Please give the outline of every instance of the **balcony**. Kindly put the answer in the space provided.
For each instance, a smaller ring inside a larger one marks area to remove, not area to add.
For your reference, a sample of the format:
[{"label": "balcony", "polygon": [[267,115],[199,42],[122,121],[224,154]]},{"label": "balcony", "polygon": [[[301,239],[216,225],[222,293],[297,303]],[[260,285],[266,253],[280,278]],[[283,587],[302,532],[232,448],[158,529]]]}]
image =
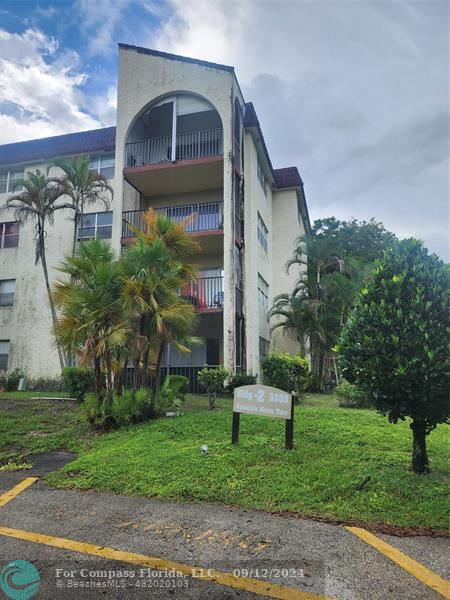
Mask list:
[{"label": "balcony", "polygon": [[175,149],[172,145],[172,136],[153,138],[130,142],[126,144],[126,167],[124,171],[124,177],[131,185],[145,196],[164,195],[193,192],[221,188],[223,184],[223,130],[217,128],[188,133],[176,134],[175,139]]},{"label": "balcony", "polygon": [[[153,209],[158,213],[170,218],[178,223],[188,219],[185,229],[188,233],[198,234],[217,233],[223,231],[223,202],[210,202],[208,203],[196,203],[187,205],[160,207]],[[130,227],[138,228],[145,231],[145,226],[144,216],[148,209],[143,210],[139,210],[123,212],[122,236],[122,240],[125,244],[127,239],[135,237],[134,233]]]},{"label": "balcony", "polygon": [[175,135],[176,144],[174,157],[172,154],[172,136],[168,136],[132,142],[126,144],[126,167],[138,167],[146,165],[152,165],[210,157],[223,155],[223,133],[222,129],[211,129],[207,130]]},{"label": "balcony", "polygon": [[201,312],[222,312],[224,300],[224,276],[216,276],[214,277],[201,277],[185,286],[180,291],[180,296],[193,304]]}]

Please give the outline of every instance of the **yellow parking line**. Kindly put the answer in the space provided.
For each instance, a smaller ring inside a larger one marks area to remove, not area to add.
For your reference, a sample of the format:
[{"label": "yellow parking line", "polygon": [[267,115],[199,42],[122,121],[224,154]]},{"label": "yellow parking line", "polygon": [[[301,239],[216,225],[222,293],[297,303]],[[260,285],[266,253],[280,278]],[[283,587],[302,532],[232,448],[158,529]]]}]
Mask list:
[{"label": "yellow parking line", "polygon": [[38,480],[38,478],[34,477],[28,477],[23,480],[18,484],[14,487],[8,491],[0,495],[0,507],[4,506],[12,500],[18,495]]},{"label": "yellow parking line", "polygon": [[3,527],[0,527],[0,535],[63,549],[101,557],[111,560],[139,565],[144,567],[161,570],[173,570],[178,571],[187,576],[229,587],[245,590],[263,596],[285,600],[332,600],[324,596],[318,595],[273,583],[264,580],[241,577],[211,569],[197,567],[158,558],[91,544],[47,535]]},{"label": "yellow parking line", "polygon": [[450,600],[450,582],[449,582],[413,559],[368,531],[362,528],[346,526],[346,529],[373,547],[420,581],[441,595],[448,600]]}]

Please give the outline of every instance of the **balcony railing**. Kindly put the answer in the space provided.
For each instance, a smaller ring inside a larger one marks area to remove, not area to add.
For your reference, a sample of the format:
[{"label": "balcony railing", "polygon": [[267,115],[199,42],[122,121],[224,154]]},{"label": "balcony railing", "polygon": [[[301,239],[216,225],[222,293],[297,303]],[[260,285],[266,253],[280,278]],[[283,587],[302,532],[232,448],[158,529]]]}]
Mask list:
[{"label": "balcony railing", "polygon": [[204,277],[191,282],[180,290],[180,296],[192,303],[193,305],[201,310],[222,309],[224,302],[224,276],[217,276],[215,277]]},{"label": "balcony railing", "polygon": [[[185,230],[189,233],[222,229],[223,227],[223,202],[210,202],[208,203],[198,203],[186,205],[155,208],[155,212],[159,213],[177,222],[181,222],[187,219],[185,226]],[[136,236],[129,225],[139,229],[145,230],[145,224],[144,217],[146,210],[124,211],[123,213],[122,238],[128,238]]]},{"label": "balcony railing", "polygon": [[[223,129],[211,129],[181,134],[176,135],[175,160],[188,160],[219,155],[223,154]],[[172,136],[166,136],[166,137],[154,138],[126,144],[126,166],[131,167],[164,163],[172,161]]]}]

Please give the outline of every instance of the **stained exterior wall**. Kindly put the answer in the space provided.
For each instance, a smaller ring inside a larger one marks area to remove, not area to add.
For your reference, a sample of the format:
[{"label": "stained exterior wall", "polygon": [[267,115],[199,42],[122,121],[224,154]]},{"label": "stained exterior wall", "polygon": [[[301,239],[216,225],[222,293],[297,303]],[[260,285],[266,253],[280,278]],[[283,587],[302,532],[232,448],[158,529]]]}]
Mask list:
[{"label": "stained exterior wall", "polygon": [[[41,264],[35,265],[34,223],[30,221],[20,227],[18,248],[0,248],[0,279],[16,279],[16,293],[13,307],[0,307],[0,340],[10,339],[10,353],[7,370],[21,369],[33,378],[42,376],[55,377],[61,372],[57,353],[54,347],[54,341],[47,293]],[[66,253],[72,252],[73,224],[71,211],[64,210],[55,213],[55,223],[47,227],[46,252],[50,281],[58,277],[56,268]],[[113,213],[113,223],[122,219],[117,210],[118,200],[115,193],[111,206]],[[25,171],[39,169],[45,172],[50,163],[27,165]],[[15,220],[12,212],[3,212],[0,216],[0,222]],[[101,205],[89,206],[85,212],[105,211],[105,206]],[[5,204],[8,194],[0,194],[0,206]],[[55,176],[59,172],[55,169],[51,171]],[[110,181],[113,188],[115,179]]]},{"label": "stained exterior wall", "polygon": [[[271,326],[274,322],[268,323],[267,310],[260,304],[258,290],[258,273],[262,276],[269,286],[268,307],[272,305],[273,300],[278,294],[292,292],[301,272],[294,267],[287,273],[285,266],[288,260],[292,257],[296,238],[305,233],[303,222],[299,217],[296,190],[290,189],[285,191],[273,190],[268,184],[265,194],[258,176],[258,150],[251,133],[246,131],[245,138],[245,268],[245,302],[246,326],[247,371],[260,375],[260,338],[269,340],[271,349],[298,353],[298,344],[288,335],[282,335],[278,332],[271,333]],[[258,212],[268,230],[267,240],[268,246],[267,253],[262,247],[258,239]],[[260,165],[265,169],[264,157],[259,153]],[[269,181],[270,173],[266,167],[265,174]]]}]

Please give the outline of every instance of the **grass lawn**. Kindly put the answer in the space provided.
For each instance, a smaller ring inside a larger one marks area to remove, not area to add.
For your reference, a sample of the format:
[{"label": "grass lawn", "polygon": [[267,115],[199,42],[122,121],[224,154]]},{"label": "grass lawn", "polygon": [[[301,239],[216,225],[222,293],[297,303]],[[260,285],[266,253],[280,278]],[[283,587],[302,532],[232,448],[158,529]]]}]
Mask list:
[{"label": "grass lawn", "polygon": [[[83,418],[78,404],[72,401],[46,400],[31,400],[28,392],[5,392],[0,395],[0,468],[10,461],[19,464],[28,462],[27,454],[34,454],[50,450],[65,450],[78,452],[94,438]],[[33,392],[33,397],[41,394]],[[41,395],[46,396],[53,395],[45,393]]]},{"label": "grass lawn", "polygon": [[[381,522],[401,526],[447,529],[448,471],[446,427],[441,425],[427,438],[432,474],[418,477],[410,472],[411,433],[407,423],[393,425],[373,411],[338,408],[334,396],[310,396],[303,406],[296,408],[295,450],[284,451],[284,421],[241,415],[241,441],[235,448],[230,444],[231,428],[231,400],[220,400],[218,410],[208,412],[206,398],[191,397],[187,402],[185,416],[172,419],[163,419],[135,426],[97,438],[90,449],[83,450],[77,460],[48,477],[48,483],[55,486],[100,490],[133,495],[142,495],[191,501],[217,502],[273,511],[291,511],[334,519],[354,519],[369,523]],[[359,493],[355,487],[370,475],[371,481]],[[200,456],[200,446],[205,443],[209,446],[208,456]]]},{"label": "grass lawn", "polygon": [[[407,423],[392,425],[372,411],[338,408],[334,396],[312,395],[296,410],[295,450],[284,451],[284,422],[267,418],[241,415],[241,441],[235,448],[231,444],[231,400],[219,400],[216,411],[207,411],[207,398],[194,396],[187,398],[184,416],[144,423],[105,435],[95,435],[84,421],[79,405],[70,401],[32,400],[23,398],[19,401],[0,399],[0,461],[29,462],[25,454],[64,449],[78,453],[79,457],[60,471],[46,476],[49,485],[193,501],[215,502],[273,511],[291,511],[334,519],[440,529],[447,529],[448,470],[446,426],[440,426],[427,438],[432,474],[418,477],[410,472],[411,433]],[[356,488],[369,474],[371,481],[359,493]],[[209,446],[208,456],[200,456],[200,446],[205,443]]]}]

